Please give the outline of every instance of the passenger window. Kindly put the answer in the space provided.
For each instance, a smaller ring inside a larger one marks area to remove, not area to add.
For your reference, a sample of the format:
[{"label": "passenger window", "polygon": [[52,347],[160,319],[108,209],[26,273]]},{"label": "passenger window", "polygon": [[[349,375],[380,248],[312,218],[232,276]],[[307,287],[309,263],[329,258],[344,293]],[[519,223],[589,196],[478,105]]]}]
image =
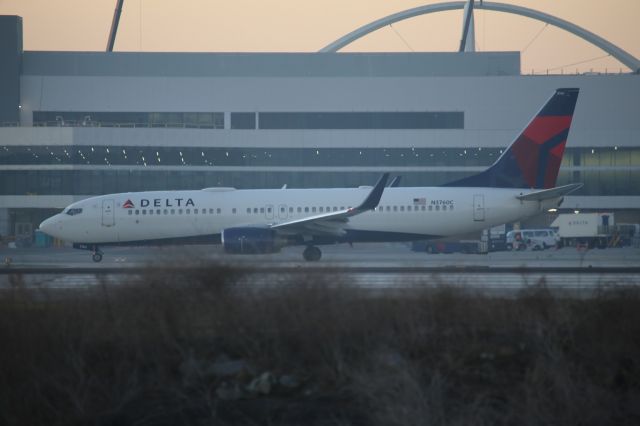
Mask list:
[{"label": "passenger window", "polygon": [[236,208],[232,208],[232,214],[236,214]]},{"label": "passenger window", "polygon": [[449,210],[452,211],[454,209],[454,205],[452,204],[450,205],[449,206]]},{"label": "passenger window", "polygon": [[146,215],[147,213],[146,209],[143,209],[142,212],[143,215]]},{"label": "passenger window", "polygon": [[267,210],[268,213],[272,213],[272,208],[270,207],[268,207]]},{"label": "passenger window", "polygon": [[407,211],[411,212],[412,210],[412,206],[407,206]]},{"label": "passenger window", "polygon": [[[198,214],[198,209],[194,209],[194,214]],[[203,211],[204,213],[204,210]]]},{"label": "passenger window", "polygon": [[319,212],[321,212],[322,214],[323,210],[323,207],[321,207],[323,206],[319,207]]},{"label": "passenger window", "polygon": [[214,213],[214,209],[213,208],[209,208],[209,214],[213,214]]},{"label": "passenger window", "polygon": [[297,207],[297,212],[300,213],[302,212],[302,208],[301,207]]},{"label": "passenger window", "polygon": [[432,211],[433,210],[433,206],[431,205],[429,205],[428,208],[429,211]]},{"label": "passenger window", "polygon": [[217,208],[216,212],[218,213],[216,214],[221,214],[221,208]]},{"label": "passenger window", "polygon": [[171,209],[171,215],[174,215],[175,213],[175,209]]},{"label": "passenger window", "polygon": [[397,206],[393,206],[393,210],[395,213],[398,209],[398,207]]},{"label": "passenger window", "polygon": [[132,215],[133,213],[133,211],[132,210],[128,210],[128,215]]},{"label": "passenger window", "polygon": [[178,214],[181,214],[179,215],[183,214],[183,209],[178,209]]},{"label": "passenger window", "polygon": [[260,207],[260,213],[263,214],[264,214],[265,210],[263,206],[261,209]]},{"label": "passenger window", "polygon": [[309,207],[305,207],[304,209],[305,213],[308,213],[309,211]]},{"label": "passenger window", "polygon": [[157,209],[156,212],[157,215],[160,215],[161,214],[161,210],[159,209]]},{"label": "passenger window", "polygon": [[251,208],[247,208],[246,210],[247,214],[251,214]]},{"label": "passenger window", "polygon": [[186,214],[190,214],[190,209],[186,209]]},{"label": "passenger window", "polygon": [[293,213],[294,211],[293,207],[289,207],[289,213]]},{"label": "passenger window", "polygon": [[338,210],[339,209],[335,206],[334,205],[333,210],[334,212]]},{"label": "passenger window", "polygon": [[421,206],[421,210],[424,211],[426,211],[426,206],[422,205],[424,206]]},{"label": "passenger window", "polygon": [[153,215],[154,214],[154,210],[152,209],[150,209],[149,212],[150,215]]},{"label": "passenger window", "polygon": [[135,212],[136,215],[139,215],[140,213],[138,209],[136,209]]},{"label": "passenger window", "polygon": [[405,210],[404,206],[400,206],[400,211],[402,212],[406,211]]},{"label": "passenger window", "polygon": [[439,211],[440,210],[440,206],[438,205],[436,205],[435,208],[436,211]]},{"label": "passenger window", "polygon": [[316,207],[312,207],[312,212],[315,213],[316,211]]},{"label": "passenger window", "polygon": [[326,207],[326,212],[330,212],[331,210],[331,208],[330,207]]},{"label": "passenger window", "polygon": [[346,209],[342,206],[341,205],[340,210],[344,210]]}]

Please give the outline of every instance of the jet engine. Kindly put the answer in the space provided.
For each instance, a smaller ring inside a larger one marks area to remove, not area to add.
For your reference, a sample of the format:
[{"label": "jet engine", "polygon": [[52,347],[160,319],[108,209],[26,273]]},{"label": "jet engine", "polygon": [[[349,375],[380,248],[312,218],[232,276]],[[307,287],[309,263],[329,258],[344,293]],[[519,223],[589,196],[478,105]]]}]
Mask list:
[{"label": "jet engine", "polygon": [[268,228],[252,227],[235,227],[222,230],[222,244],[226,253],[239,254],[259,254],[280,252],[281,246],[276,239],[276,231]]}]

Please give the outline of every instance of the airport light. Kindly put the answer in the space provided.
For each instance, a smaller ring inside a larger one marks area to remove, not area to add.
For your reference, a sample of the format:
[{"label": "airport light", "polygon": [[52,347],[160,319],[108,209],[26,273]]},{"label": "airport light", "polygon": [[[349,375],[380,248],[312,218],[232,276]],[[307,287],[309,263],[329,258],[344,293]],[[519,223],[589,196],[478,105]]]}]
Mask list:
[{"label": "airport light", "polygon": [[548,212],[553,213],[557,212],[557,208],[552,208],[548,209]]},{"label": "airport light", "polygon": [[574,214],[579,214],[580,212],[580,210],[576,209],[574,210]]}]

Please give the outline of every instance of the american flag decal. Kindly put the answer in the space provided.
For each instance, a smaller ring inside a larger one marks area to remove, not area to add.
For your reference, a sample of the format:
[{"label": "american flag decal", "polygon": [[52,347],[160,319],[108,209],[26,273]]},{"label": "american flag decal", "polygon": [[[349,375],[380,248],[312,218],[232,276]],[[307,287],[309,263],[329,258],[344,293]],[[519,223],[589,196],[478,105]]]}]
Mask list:
[{"label": "american flag decal", "polygon": [[134,208],[134,205],[131,200],[128,199],[127,201],[123,203],[122,207],[125,208]]},{"label": "american flag decal", "polygon": [[419,205],[426,205],[427,200],[425,199],[427,198],[414,198],[413,201],[414,204]]}]

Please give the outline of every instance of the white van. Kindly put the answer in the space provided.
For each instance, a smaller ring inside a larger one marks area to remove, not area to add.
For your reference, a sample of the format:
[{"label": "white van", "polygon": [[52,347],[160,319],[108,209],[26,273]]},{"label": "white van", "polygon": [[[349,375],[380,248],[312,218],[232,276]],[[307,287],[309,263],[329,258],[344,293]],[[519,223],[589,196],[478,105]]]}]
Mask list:
[{"label": "white van", "polygon": [[509,231],[506,235],[506,244],[508,250],[524,250],[529,247],[533,250],[543,250],[550,247],[558,246],[560,242],[560,237],[554,229],[546,228],[544,229],[531,229],[515,230]]}]

